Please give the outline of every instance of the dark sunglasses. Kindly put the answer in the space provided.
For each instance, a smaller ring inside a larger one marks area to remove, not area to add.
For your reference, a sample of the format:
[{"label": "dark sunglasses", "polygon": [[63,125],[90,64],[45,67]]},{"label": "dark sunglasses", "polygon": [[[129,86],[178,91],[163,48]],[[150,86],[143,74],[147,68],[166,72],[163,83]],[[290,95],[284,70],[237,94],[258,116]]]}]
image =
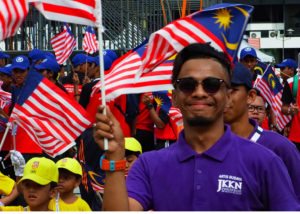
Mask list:
[{"label": "dark sunglasses", "polygon": [[191,77],[186,77],[188,78],[184,78],[178,79],[176,81],[176,85],[174,85],[180,89],[183,93],[190,94],[194,92],[198,86],[200,84],[201,84],[205,92],[209,94],[214,94],[218,92],[223,82],[228,89],[230,87],[226,84],[225,80],[217,78],[211,77],[205,78],[205,79],[201,81],[195,80],[195,79]]}]

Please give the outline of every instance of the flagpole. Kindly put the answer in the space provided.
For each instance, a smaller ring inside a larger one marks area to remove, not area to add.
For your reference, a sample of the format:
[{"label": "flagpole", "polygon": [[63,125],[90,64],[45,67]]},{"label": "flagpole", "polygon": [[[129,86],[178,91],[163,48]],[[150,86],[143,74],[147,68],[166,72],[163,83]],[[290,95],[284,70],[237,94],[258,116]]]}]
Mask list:
[{"label": "flagpole", "polygon": [[16,137],[15,139],[16,131],[16,125],[14,120],[12,123],[12,127],[13,141],[13,150],[16,150]]},{"label": "flagpole", "polygon": [[8,132],[11,125],[10,121],[8,124],[7,122],[7,126],[4,134],[1,141],[0,147],[0,151],[1,151],[5,140]]},{"label": "flagpole", "polygon": [[[103,111],[103,114],[106,115],[106,107],[105,90],[104,73],[103,48],[103,42],[102,31],[103,27],[102,22],[102,8],[101,1],[99,1],[99,8],[97,16],[99,19],[99,25],[97,26],[98,30],[98,35],[99,43],[98,41],[99,53],[100,71],[101,90],[102,104],[105,107]],[[104,138],[104,149],[105,151],[108,150],[108,139],[106,138]]]}]

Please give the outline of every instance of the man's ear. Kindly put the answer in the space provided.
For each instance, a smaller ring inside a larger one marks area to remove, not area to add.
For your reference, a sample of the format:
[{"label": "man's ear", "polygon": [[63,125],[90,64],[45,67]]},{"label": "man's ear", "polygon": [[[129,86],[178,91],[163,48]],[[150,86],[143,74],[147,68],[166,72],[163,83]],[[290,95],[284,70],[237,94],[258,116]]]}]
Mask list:
[{"label": "man's ear", "polygon": [[253,89],[252,89],[248,91],[247,99],[247,103],[248,105],[255,101],[257,94],[257,92]]},{"label": "man's ear", "polygon": [[58,193],[58,187],[53,187],[55,188],[50,189],[49,197],[52,198],[56,198],[56,197]]}]

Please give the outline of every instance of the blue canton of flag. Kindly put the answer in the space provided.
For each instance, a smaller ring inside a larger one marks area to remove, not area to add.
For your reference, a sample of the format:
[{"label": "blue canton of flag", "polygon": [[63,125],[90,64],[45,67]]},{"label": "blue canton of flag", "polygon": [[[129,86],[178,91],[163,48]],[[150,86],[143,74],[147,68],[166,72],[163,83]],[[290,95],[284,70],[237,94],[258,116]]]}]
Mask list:
[{"label": "blue canton of flag", "polygon": [[105,178],[106,176],[105,172],[100,170],[93,170],[90,166],[86,164],[81,161],[81,165],[83,166],[85,171],[87,175],[88,180],[91,184],[92,187],[95,192],[98,192],[103,193],[104,191]]},{"label": "blue canton of flag", "polygon": [[151,35],[149,40],[149,44],[142,58],[142,65],[138,75],[139,76],[152,70],[161,63],[190,44],[195,43],[205,43],[210,42],[210,45],[219,51],[225,52],[231,60],[236,59],[237,52],[245,29],[249,19],[250,14],[253,10],[252,6],[237,4],[227,4],[218,4],[201,11],[196,12],[186,17],[174,21]]},{"label": "blue canton of flag", "polygon": [[262,62],[258,61],[258,62],[254,68],[254,72],[257,74],[262,76],[267,67],[267,64],[266,64]]},{"label": "blue canton of flag", "polygon": [[275,97],[283,88],[279,80],[273,70],[271,66],[268,66],[267,70],[264,73],[262,77],[262,78],[268,85],[268,86]]},{"label": "blue canton of flag", "polygon": [[156,92],[151,93],[153,94],[153,98],[159,108],[160,108],[167,113],[169,113],[169,111],[172,105],[171,98],[171,93],[168,91],[160,91]]}]

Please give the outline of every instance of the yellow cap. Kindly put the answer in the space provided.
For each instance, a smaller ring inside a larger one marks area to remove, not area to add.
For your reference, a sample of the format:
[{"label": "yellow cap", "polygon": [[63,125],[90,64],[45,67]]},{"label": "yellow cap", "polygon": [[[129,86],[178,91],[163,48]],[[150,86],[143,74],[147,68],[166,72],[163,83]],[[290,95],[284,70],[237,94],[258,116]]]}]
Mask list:
[{"label": "yellow cap", "polygon": [[33,181],[41,185],[46,185],[50,183],[51,182],[58,182],[58,170],[54,162],[51,160],[47,158],[43,157],[34,157],[29,160],[25,165],[23,177],[20,179],[19,183],[24,180],[28,179]]},{"label": "yellow cap", "polygon": [[72,158],[64,158],[60,160],[56,163],[56,165],[59,169],[60,168],[66,169],[71,172],[75,174],[77,174],[81,176],[82,176],[82,168],[80,164],[76,159]]},{"label": "yellow cap", "polygon": [[135,138],[131,137],[126,137],[125,140],[125,149],[131,151],[136,152],[140,152],[141,155],[142,152],[142,148],[140,143]]}]

